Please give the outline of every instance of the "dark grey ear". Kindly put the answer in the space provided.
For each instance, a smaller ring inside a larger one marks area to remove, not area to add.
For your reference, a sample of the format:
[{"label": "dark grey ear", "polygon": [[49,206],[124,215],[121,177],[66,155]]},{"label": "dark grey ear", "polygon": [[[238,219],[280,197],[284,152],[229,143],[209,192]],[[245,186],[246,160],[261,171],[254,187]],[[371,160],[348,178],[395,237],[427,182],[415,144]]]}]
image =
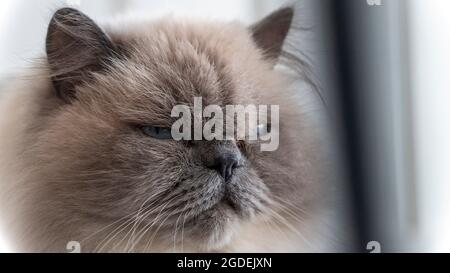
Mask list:
[{"label": "dark grey ear", "polygon": [[52,80],[56,91],[59,96],[65,100],[75,97],[75,86],[82,81],[88,78],[90,72],[100,70],[103,64],[114,51],[114,46],[108,37],[95,22],[81,12],[71,8],[64,8],[57,11],[53,16],[49,25],[46,41],[46,50],[48,63],[51,71]]},{"label": "dark grey ear", "polygon": [[271,60],[276,61],[281,53],[282,47],[292,22],[294,11],[292,7],[287,7],[278,10],[269,15],[258,22],[252,25],[250,28],[253,38],[259,48],[263,50],[266,58]]}]

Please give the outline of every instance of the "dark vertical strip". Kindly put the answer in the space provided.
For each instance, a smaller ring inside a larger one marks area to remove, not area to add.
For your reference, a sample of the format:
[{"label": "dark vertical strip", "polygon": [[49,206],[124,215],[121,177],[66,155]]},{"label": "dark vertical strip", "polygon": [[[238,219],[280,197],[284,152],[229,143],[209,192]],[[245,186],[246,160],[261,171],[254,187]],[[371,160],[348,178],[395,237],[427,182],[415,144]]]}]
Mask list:
[{"label": "dark vertical strip", "polygon": [[357,17],[354,7],[355,1],[340,0],[338,1],[330,1],[330,32],[333,33],[335,44],[335,54],[337,69],[337,82],[338,86],[336,89],[339,93],[336,97],[341,111],[342,131],[342,140],[346,154],[344,156],[347,160],[350,196],[353,199],[349,202],[353,210],[353,214],[355,227],[355,231],[356,251],[366,252],[365,246],[371,236],[369,215],[370,211],[366,196],[367,177],[364,172],[364,158],[362,151],[363,140],[362,127],[360,123],[360,114],[358,110],[357,89],[355,79],[355,61],[352,52],[355,40],[358,39],[352,31],[352,24],[357,24]]}]

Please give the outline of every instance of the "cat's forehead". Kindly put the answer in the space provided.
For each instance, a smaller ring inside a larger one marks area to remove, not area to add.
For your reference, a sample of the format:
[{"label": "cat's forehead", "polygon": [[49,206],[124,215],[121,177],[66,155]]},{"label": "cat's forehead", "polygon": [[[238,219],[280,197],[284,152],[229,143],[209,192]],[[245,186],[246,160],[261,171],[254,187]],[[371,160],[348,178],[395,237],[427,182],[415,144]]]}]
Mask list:
[{"label": "cat's forehead", "polygon": [[[202,97],[207,104],[230,104],[239,92],[244,74],[251,73],[252,67],[248,67],[249,63],[255,63],[259,57],[245,27],[239,24],[210,24],[163,23],[150,25],[146,28],[141,27],[125,34],[116,33],[111,36],[125,53],[125,58],[116,64],[117,74],[120,78],[120,70],[124,71],[123,75],[129,77],[143,87],[148,86],[145,92],[164,93],[164,97],[169,96],[178,103],[192,103],[194,97]],[[153,97],[157,99],[162,96]]]},{"label": "cat's forehead", "polygon": [[114,59],[107,71],[96,74],[96,81],[79,91],[90,97],[96,108],[105,109],[106,113],[112,110],[123,119],[128,121],[163,125],[172,124],[171,110],[178,105],[186,105],[193,108],[196,97],[201,97],[203,108],[210,104],[219,106],[256,104],[261,90],[267,86],[267,82],[271,82],[271,65],[262,59],[262,54],[254,44],[246,27],[238,24],[208,25],[167,23],[156,26],[140,27],[131,31],[107,33],[118,46],[120,57]]}]

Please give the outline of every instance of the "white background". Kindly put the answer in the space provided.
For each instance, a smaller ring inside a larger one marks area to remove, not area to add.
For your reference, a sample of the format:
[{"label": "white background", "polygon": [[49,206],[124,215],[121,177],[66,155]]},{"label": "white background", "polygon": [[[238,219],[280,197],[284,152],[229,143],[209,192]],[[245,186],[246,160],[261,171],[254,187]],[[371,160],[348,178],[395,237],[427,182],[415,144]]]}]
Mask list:
[{"label": "white background", "polygon": [[412,21],[410,26],[411,46],[411,83],[413,98],[413,108],[414,112],[416,167],[415,173],[418,184],[418,199],[419,231],[423,237],[425,251],[437,251],[450,252],[450,15],[450,0],[410,0]]}]

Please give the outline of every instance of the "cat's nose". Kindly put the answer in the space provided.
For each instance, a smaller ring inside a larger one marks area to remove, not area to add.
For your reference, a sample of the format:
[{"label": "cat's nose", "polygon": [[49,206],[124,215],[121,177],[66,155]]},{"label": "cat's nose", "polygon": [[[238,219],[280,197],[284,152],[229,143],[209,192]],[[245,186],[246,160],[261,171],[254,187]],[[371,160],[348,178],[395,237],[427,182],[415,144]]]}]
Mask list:
[{"label": "cat's nose", "polygon": [[231,153],[227,153],[225,154],[219,155],[214,158],[207,167],[215,170],[223,177],[225,181],[229,181],[229,180],[232,176],[235,168],[238,167],[238,157],[235,155]]}]

